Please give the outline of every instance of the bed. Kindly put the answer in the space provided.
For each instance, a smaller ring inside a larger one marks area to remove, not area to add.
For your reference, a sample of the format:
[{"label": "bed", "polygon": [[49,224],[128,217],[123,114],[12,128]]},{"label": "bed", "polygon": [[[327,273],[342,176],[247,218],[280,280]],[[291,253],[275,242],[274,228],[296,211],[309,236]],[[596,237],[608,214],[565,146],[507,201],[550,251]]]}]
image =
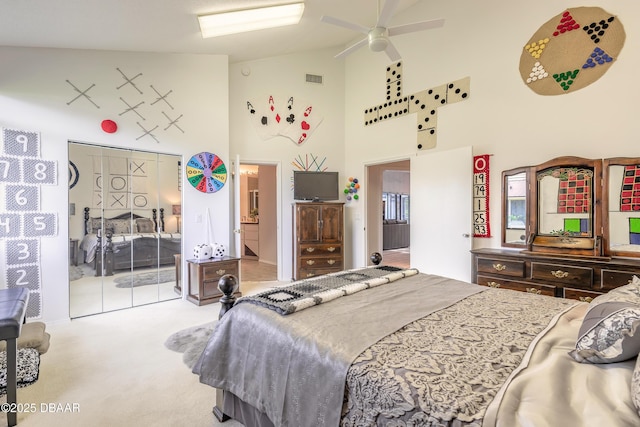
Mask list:
[{"label": "bed", "polygon": [[[222,315],[193,371],[202,382],[223,391],[224,399],[216,402],[214,413],[220,419],[231,417],[248,426],[462,426],[536,427],[551,426],[640,426],[640,366],[634,366],[640,349],[635,329],[640,326],[640,279],[589,303],[482,286],[418,272],[381,265],[304,280],[233,301],[233,286],[221,287],[224,294]],[[621,323],[615,316],[625,304],[631,309]],[[629,326],[631,333],[611,339],[621,332],[620,323]],[[619,311],[613,318],[604,312],[613,307]]]},{"label": "bed", "polygon": [[150,218],[132,212],[128,212],[109,218],[91,217],[89,207],[84,210],[85,232],[79,248],[85,252],[85,262],[93,265],[96,275],[112,275],[115,271],[175,264],[175,254],[181,254],[181,233],[164,233],[164,209],[152,209]]}]

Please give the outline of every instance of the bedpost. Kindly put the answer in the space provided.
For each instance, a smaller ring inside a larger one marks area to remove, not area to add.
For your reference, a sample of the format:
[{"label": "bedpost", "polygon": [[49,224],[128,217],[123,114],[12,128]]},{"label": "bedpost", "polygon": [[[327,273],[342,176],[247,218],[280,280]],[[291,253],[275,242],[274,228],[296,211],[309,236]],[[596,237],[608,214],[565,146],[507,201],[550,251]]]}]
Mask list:
[{"label": "bedpost", "polygon": [[105,252],[104,255],[105,256],[104,263],[104,276],[112,276],[114,268],[114,258],[112,237],[112,233],[109,229],[105,234],[107,239]]},{"label": "bedpost", "polygon": [[381,263],[382,259],[382,255],[378,252],[374,252],[370,257],[370,259],[374,265],[378,265]]},{"label": "bedpost", "polygon": [[224,274],[219,280],[218,284],[218,288],[224,295],[220,298],[221,308],[219,315],[219,319],[230,309],[232,308],[237,298],[232,294],[238,289],[238,282],[237,278],[233,275],[229,274]]},{"label": "bedpost", "polygon": [[157,217],[157,210],[158,209],[154,208],[152,210],[152,219],[154,223],[154,232],[159,232]]},{"label": "bedpost", "polygon": [[85,235],[91,233],[89,232],[93,232],[93,230],[89,230],[90,224],[89,225],[90,213],[90,209],[89,207],[85,207],[84,210],[84,227]]},{"label": "bedpost", "polygon": [[164,217],[164,208],[160,208],[160,227],[159,231],[164,232],[165,228]]},{"label": "bedpost", "polygon": [[[238,289],[238,281],[235,275],[225,274],[219,280],[218,285],[218,289],[223,293],[223,297],[220,298],[221,308],[219,315],[220,320],[226,312],[232,308],[236,300],[235,296],[232,294]],[[213,415],[221,422],[227,421],[231,418],[223,412],[224,392],[222,389],[216,389],[216,400],[215,405],[213,408]]]}]

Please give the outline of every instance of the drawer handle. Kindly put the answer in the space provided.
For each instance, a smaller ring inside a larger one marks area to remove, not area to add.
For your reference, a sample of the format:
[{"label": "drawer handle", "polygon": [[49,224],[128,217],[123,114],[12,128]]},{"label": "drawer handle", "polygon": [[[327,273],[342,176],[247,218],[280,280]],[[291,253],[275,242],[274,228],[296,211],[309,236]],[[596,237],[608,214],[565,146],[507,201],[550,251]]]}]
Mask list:
[{"label": "drawer handle", "polygon": [[487,286],[494,288],[498,288],[502,285],[501,284],[496,282],[490,281],[491,282],[487,282]]},{"label": "drawer handle", "polygon": [[526,291],[527,293],[538,294],[538,295],[541,294],[542,291],[539,289],[535,288],[531,287],[533,288],[526,288]]},{"label": "drawer handle", "polygon": [[306,263],[308,265],[314,265],[315,263],[315,261],[313,260],[307,260]]},{"label": "drawer handle", "polygon": [[579,297],[579,300],[583,302],[591,303],[593,300],[593,298],[591,297]]},{"label": "drawer handle", "polygon": [[333,252],[337,249],[334,247],[328,247],[327,250],[329,252]]},{"label": "drawer handle", "polygon": [[316,274],[312,273],[308,273],[307,272],[306,277],[312,277]]},{"label": "drawer handle", "polygon": [[226,271],[225,269],[218,269],[220,270],[216,270],[216,274],[220,275],[224,275]]},{"label": "drawer handle", "polygon": [[330,265],[336,264],[334,263],[337,262],[333,259],[329,259],[328,261],[327,259],[327,263]]},{"label": "drawer handle", "polygon": [[315,248],[313,247],[309,247],[305,249],[307,250],[306,251],[310,253],[315,251]]},{"label": "drawer handle", "polygon": [[495,270],[498,271],[502,271],[506,269],[506,265],[503,265],[499,263],[498,264],[494,264],[492,265]]},{"label": "drawer handle", "polygon": [[559,278],[566,278],[569,274],[570,273],[561,270],[557,270],[555,271],[551,271],[551,273],[554,277]]}]

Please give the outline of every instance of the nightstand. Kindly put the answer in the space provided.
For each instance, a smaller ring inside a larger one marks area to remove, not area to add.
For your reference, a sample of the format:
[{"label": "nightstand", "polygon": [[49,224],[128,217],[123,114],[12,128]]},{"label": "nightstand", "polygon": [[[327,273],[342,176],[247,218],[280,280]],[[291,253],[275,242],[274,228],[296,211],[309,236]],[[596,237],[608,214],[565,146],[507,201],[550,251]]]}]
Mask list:
[{"label": "nightstand", "polygon": [[[232,257],[224,257],[220,258],[213,258],[205,260],[199,260],[193,259],[187,260],[188,270],[188,292],[187,299],[198,306],[217,302],[223,295],[218,288],[218,282],[221,277],[226,274],[231,274],[235,276],[239,279],[240,267],[240,259]],[[242,295],[239,289],[233,295],[238,297]]]}]

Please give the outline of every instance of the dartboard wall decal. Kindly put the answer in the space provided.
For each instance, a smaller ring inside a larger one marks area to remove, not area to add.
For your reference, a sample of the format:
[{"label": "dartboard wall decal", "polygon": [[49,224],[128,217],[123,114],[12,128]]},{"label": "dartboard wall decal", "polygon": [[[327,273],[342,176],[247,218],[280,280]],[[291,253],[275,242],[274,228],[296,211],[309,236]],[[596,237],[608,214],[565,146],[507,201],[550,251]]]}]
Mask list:
[{"label": "dartboard wall decal", "polygon": [[207,152],[201,152],[191,157],[186,167],[186,175],[188,180],[196,190],[206,193],[213,193],[222,189],[227,179],[227,171],[224,162],[215,154]]},{"label": "dartboard wall decal", "polygon": [[625,41],[625,31],[619,18],[598,7],[579,7],[567,9],[541,26],[526,43],[520,59],[520,73],[523,80],[530,89],[541,95],[557,95],[570,93],[583,88],[593,83],[603,76],[618,58]]}]

